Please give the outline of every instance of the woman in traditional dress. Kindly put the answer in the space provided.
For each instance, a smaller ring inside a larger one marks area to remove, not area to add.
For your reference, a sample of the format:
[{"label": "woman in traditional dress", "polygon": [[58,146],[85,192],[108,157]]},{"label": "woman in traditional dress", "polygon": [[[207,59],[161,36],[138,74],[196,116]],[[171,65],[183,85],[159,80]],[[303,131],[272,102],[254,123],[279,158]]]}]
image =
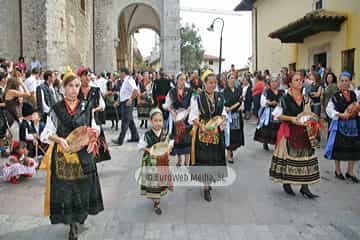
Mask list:
[{"label": "woman in traditional dress", "polygon": [[115,128],[115,131],[118,131],[118,126],[119,118],[118,107],[117,105],[118,99],[116,79],[117,79],[118,75],[117,73],[113,73],[112,77],[107,83],[107,92],[105,96],[105,103],[106,105],[105,110],[106,120],[111,120],[112,124],[111,129]]},{"label": "woman in traditional dress", "polygon": [[[175,140],[174,146],[173,150],[171,154],[177,156],[177,166],[182,166],[182,156],[184,156],[184,162],[185,166],[189,165],[191,146],[191,136],[189,135],[191,128],[187,121],[187,116],[190,111],[190,105],[191,101],[192,93],[191,89],[185,87],[185,75],[181,73],[176,78],[176,87],[170,90],[166,98],[165,104],[162,106],[170,112],[171,120],[170,126],[172,126],[169,130]],[[185,110],[186,114],[183,119],[177,120],[177,117],[180,112],[184,113]]]},{"label": "woman in traditional dress", "polygon": [[302,184],[300,192],[304,197],[315,198],[318,196],[310,192],[308,185],[313,184],[318,182],[320,178],[318,160],[315,155],[315,151],[311,144],[304,125],[303,123],[299,122],[297,116],[305,110],[310,112],[309,102],[304,97],[302,93],[302,84],[300,71],[293,74],[289,79],[289,91],[281,98],[280,103],[273,112],[274,117],[282,121],[278,134],[278,139],[276,148],[273,154],[271,166],[269,171],[273,181],[282,183],[285,192],[291,195],[295,195],[291,187],[291,184]]},{"label": "woman in traditional dress", "polygon": [[254,86],[252,90],[253,102],[253,114],[255,115],[257,120],[259,119],[258,113],[260,108],[260,102],[261,96],[263,92],[265,87],[265,83],[263,78],[260,74],[256,76],[256,81]]},{"label": "woman in traditional dress", "polygon": [[279,77],[272,77],[270,81],[270,88],[264,91],[263,95],[261,97],[261,104],[262,110],[260,116],[260,121],[256,129],[254,139],[256,141],[263,143],[263,148],[268,151],[269,149],[268,144],[272,145],[276,144],[277,132],[280,126],[280,120],[275,120],[272,114],[275,108],[279,104],[280,98],[284,95],[284,90],[279,90]]},{"label": "woman in traditional dress", "polygon": [[[225,141],[224,134],[226,114],[224,103],[224,98],[222,94],[215,91],[217,82],[216,75],[212,73],[203,76],[204,82],[204,91],[197,97],[193,97],[191,103],[189,119],[189,123],[193,124],[192,137],[191,165],[197,167],[204,167],[202,168],[197,168],[201,173],[202,169],[206,171],[206,167],[212,167],[215,171],[219,170],[223,171],[223,175],[227,176],[225,153]],[[216,182],[216,178],[212,179],[199,179],[204,185],[204,198],[207,202],[212,200],[210,191],[212,189],[210,185],[211,183]],[[205,125],[215,117],[220,117],[224,119],[219,125],[208,127]],[[208,173],[209,172],[205,172],[206,175],[212,175]]]},{"label": "woman in traditional dress", "polygon": [[[161,110],[155,107],[150,113],[150,119],[152,124],[152,128],[146,132],[142,141],[138,145],[141,150],[144,150],[144,153],[142,157],[141,170],[141,194],[149,198],[153,201],[154,205],[154,210],[157,215],[161,215],[162,211],[160,207],[160,199],[167,194],[168,190],[173,190],[173,187],[171,181],[163,180],[170,176],[168,170],[169,154],[173,145],[173,141],[169,141],[168,135],[168,131],[163,128],[163,115]],[[157,157],[151,154],[151,149],[155,144],[168,141],[168,148],[166,152],[161,156]],[[152,179],[153,174],[158,174]],[[154,179],[158,177],[157,181]]]},{"label": "woman in traditional dress", "polygon": [[310,76],[310,78],[312,81],[312,83],[310,89],[310,93],[309,93],[311,100],[311,108],[312,112],[319,116],[320,116],[321,112],[321,99],[323,91],[321,84],[321,77],[319,73],[317,72],[312,72]]},{"label": "woman in traditional dress", "polygon": [[249,120],[251,117],[252,98],[252,87],[251,80],[249,76],[245,76],[242,81],[242,92],[244,104],[244,118],[245,120]]},{"label": "woman in traditional dress", "polygon": [[[78,234],[79,224],[83,224],[87,218],[88,214],[95,215],[104,210],[100,184],[94,157],[94,150],[96,150],[96,139],[100,132],[100,127],[96,125],[93,116],[93,110],[90,108],[83,108],[78,96],[80,90],[81,82],[70,69],[64,76],[63,84],[64,88],[64,99],[56,104],[50,112],[44,129],[41,135],[41,141],[51,144],[41,164],[41,168],[47,170],[47,175],[45,199],[45,215],[49,215],[51,224],[57,224],[62,223],[70,226],[69,239],[72,240],[78,239]],[[86,131],[91,139],[88,146],[77,152],[71,152],[70,147],[66,139],[71,132],[81,126],[89,126]]]},{"label": "woman in traditional dress", "polygon": [[242,92],[242,87],[235,87],[235,83],[236,79],[234,73],[230,73],[227,78],[227,86],[224,90],[225,105],[225,109],[228,115],[228,120],[230,121],[230,125],[229,144],[226,148],[227,150],[227,158],[228,162],[232,164],[234,163],[233,154],[234,151],[245,144],[244,135],[244,124],[241,109],[243,101]]},{"label": "woman in traditional dress", "polygon": [[103,112],[105,109],[105,102],[102,97],[100,88],[96,87],[90,86],[90,80],[89,76],[90,72],[87,68],[81,67],[78,71],[78,77],[80,77],[81,82],[81,86],[78,98],[79,98],[81,106],[83,110],[88,108],[94,112],[94,116],[96,124],[100,126],[101,130],[99,138],[99,153],[96,158],[96,162],[106,161],[111,159],[109,151],[104,132],[101,126],[102,120],[99,112]]},{"label": "woman in traditional dress", "polygon": [[[331,72],[329,72],[328,74],[327,72],[326,78],[325,76],[326,82],[324,91],[323,106],[322,104],[323,109],[326,109],[328,104],[328,103],[333,95],[338,91],[337,80],[337,78],[335,74]],[[330,126],[331,119],[326,115],[328,123],[328,129]]]},{"label": "woman in traditional dress", "polygon": [[[330,160],[335,160],[335,177],[341,180],[346,180],[342,173],[340,163],[342,161],[348,162],[348,169],[345,177],[357,184],[359,181],[354,172],[354,161],[360,160],[360,143],[358,113],[359,106],[355,105],[357,101],[355,93],[350,88],[352,78],[351,74],[347,72],[343,72],[340,76],[339,85],[339,91],[332,96],[327,106],[326,110],[327,114],[331,120],[329,131],[330,131],[325,151],[325,157]],[[354,107],[351,112],[347,110],[350,105]]]}]

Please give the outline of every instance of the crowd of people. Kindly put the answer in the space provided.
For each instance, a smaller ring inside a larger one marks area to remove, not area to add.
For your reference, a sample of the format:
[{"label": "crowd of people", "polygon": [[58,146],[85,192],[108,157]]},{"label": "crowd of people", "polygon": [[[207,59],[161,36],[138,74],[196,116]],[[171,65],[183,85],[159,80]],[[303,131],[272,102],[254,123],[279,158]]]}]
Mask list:
[{"label": "crowd of people", "polygon": [[[106,121],[111,121],[111,128],[117,131],[121,120],[120,134],[111,142],[121,147],[126,141],[138,143],[138,148],[144,152],[141,159],[141,168],[151,168],[151,174],[168,174],[169,155],[176,156],[176,167],[186,166],[190,171],[195,171],[193,167],[216,167],[217,171],[221,170],[221,176],[228,176],[227,165],[236,163],[240,156],[234,152],[245,144],[244,122],[253,119],[258,123],[254,133],[254,140],[262,143],[265,150],[269,151],[269,145],[275,145],[269,172],[270,177],[276,182],[282,183],[284,191],[290,195],[295,195],[292,184],[301,185],[300,193],[310,199],[320,197],[311,192],[309,186],[320,181],[320,172],[316,150],[320,147],[321,129],[329,129],[325,149],[325,158],[335,161],[335,178],[342,180],[348,179],[355,183],[359,182],[354,170],[354,161],[360,160],[359,111],[358,99],[360,95],[352,83],[352,75],[345,71],[337,77],[330,69],[326,69],[320,64],[308,70],[290,71],[284,67],[279,73],[261,72],[239,74],[233,64],[228,72],[216,75],[210,70],[197,70],[191,73],[180,72],[175,76],[168,75],[162,71],[132,71],[124,67],[115,72],[103,72],[97,75],[89,68],[82,66],[74,73],[70,67],[63,73],[41,69],[41,63],[34,58],[28,70],[23,58],[19,58],[19,63],[12,63],[0,58],[0,126],[1,154],[9,159],[1,169],[1,178],[16,185],[24,178],[30,178],[39,168],[46,170],[45,214],[50,216],[51,224],[62,223],[70,225],[69,239],[77,239],[80,228],[89,214],[97,214],[104,209],[96,163],[109,160],[111,156],[103,128]],[[153,201],[155,214],[161,215],[160,200],[169,190],[173,191],[174,187],[170,180],[158,181],[146,177],[146,171],[141,171],[141,193]],[[203,185],[203,196],[206,201],[212,201],[212,185],[220,180],[215,177],[209,179],[197,179]],[[348,169],[344,177],[339,163],[348,161]],[[134,119],[134,107],[138,112],[139,126]],[[139,135],[138,128],[147,129],[143,137]],[[321,119],[326,119],[327,127],[323,127]],[[130,128],[131,138],[125,139]]]}]

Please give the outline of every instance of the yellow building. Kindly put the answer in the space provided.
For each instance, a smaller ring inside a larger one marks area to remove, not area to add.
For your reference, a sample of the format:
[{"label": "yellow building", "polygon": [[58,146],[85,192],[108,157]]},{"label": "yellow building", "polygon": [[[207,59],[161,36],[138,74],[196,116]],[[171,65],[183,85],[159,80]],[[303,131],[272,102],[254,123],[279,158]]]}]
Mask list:
[{"label": "yellow building", "polygon": [[253,33],[253,42],[252,71],[268,69],[272,72],[279,72],[280,68],[285,67],[292,69],[309,69],[313,64],[323,63],[326,67],[330,67],[334,73],[338,74],[343,70],[347,70],[354,73],[354,78],[359,84],[360,78],[355,75],[360,73],[360,0],[242,0],[234,11],[252,11]]}]

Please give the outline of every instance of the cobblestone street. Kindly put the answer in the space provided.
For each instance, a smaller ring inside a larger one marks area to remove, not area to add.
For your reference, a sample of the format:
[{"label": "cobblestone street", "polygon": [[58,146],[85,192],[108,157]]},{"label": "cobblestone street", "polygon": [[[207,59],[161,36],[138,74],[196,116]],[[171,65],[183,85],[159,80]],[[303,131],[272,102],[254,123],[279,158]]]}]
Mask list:
[{"label": "cobblestone street", "polygon": [[[322,196],[317,200],[304,199],[298,192],[298,187],[294,188],[297,193],[297,197],[290,197],[283,192],[280,184],[273,184],[267,175],[272,153],[263,151],[261,145],[252,141],[255,122],[248,122],[245,128],[246,136],[246,147],[236,152],[234,168],[237,174],[236,182],[228,188],[215,188],[213,192],[213,201],[209,203],[205,201],[199,188],[177,188],[162,201],[163,216],[158,216],[153,212],[151,201],[140,196],[135,180],[134,174],[140,163],[140,156],[135,144],[126,144],[121,147],[111,146],[113,160],[98,165],[104,199],[105,211],[99,215],[88,219],[80,239],[181,239],[198,240],[202,239],[243,240],[324,239],[328,240],[337,239],[356,240],[360,239],[359,205],[360,197],[359,185],[335,180],[333,173],[333,163],[320,157],[321,183],[312,186],[312,191]],[[50,226],[48,218],[42,217],[43,197],[45,186],[44,172],[39,172],[35,177],[17,185],[0,182],[0,240],[67,239],[68,228],[63,225]],[[108,142],[119,133],[105,127]]]}]

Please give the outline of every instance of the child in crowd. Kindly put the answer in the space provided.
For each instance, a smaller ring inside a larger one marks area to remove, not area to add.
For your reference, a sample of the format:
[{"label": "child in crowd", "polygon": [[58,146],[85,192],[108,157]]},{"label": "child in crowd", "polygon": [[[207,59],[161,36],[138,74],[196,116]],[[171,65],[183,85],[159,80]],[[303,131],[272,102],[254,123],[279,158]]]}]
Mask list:
[{"label": "child in crowd", "polygon": [[28,151],[25,144],[22,142],[14,141],[12,144],[11,154],[8,159],[8,162],[4,164],[3,168],[0,171],[0,177],[2,177],[4,181],[10,182],[13,184],[19,184],[21,177],[32,177],[36,173],[36,169],[37,165],[36,161],[28,156]]},{"label": "child in crowd", "polygon": [[27,149],[29,153],[28,156],[32,158],[36,156],[37,134],[37,133],[33,119],[33,114],[35,113],[35,109],[29,103],[25,102],[24,102],[22,107],[22,111],[23,119],[20,125],[20,141],[25,143]]},{"label": "child in crowd", "polygon": [[147,174],[151,173],[161,177],[161,175],[165,175],[169,174],[168,164],[169,160],[168,156],[173,146],[174,141],[172,140],[169,142],[167,151],[161,156],[155,156],[151,155],[151,149],[154,144],[161,142],[167,142],[168,136],[167,130],[163,128],[163,115],[161,110],[155,107],[150,113],[150,119],[152,124],[152,128],[146,132],[142,142],[139,143],[139,148],[145,151],[142,158],[141,187],[141,194],[153,200],[154,206],[154,210],[157,215],[160,215],[162,212],[160,208],[160,198],[165,195],[166,195],[168,190],[173,190],[173,184],[169,181],[154,180],[154,178],[150,178]]}]

